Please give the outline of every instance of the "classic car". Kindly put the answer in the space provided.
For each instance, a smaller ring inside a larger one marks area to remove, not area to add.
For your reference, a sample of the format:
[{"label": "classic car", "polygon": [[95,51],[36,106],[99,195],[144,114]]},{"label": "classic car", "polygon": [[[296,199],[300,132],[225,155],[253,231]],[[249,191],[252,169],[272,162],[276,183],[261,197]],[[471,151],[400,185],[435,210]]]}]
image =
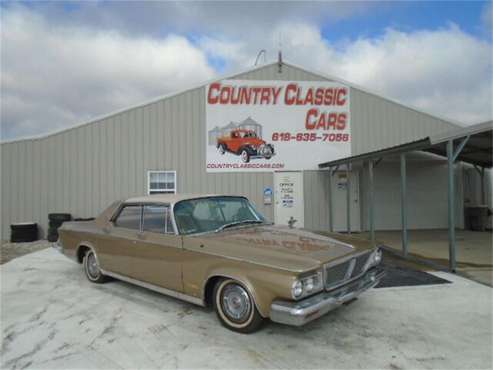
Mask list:
[{"label": "classic car", "polygon": [[267,144],[263,139],[259,138],[255,132],[251,130],[241,129],[236,129],[231,131],[228,135],[217,138],[217,148],[220,154],[224,154],[228,151],[235,154],[240,155],[241,159],[244,163],[248,163],[251,158],[262,158],[269,159],[275,155],[273,144]]},{"label": "classic car", "polygon": [[324,236],[306,230],[274,225],[267,221],[247,198],[240,196],[157,194],[115,202],[93,221],[65,222],[59,230],[59,238],[54,247],[82,265],[88,280],[93,283],[103,283],[110,277],[130,282],[198,305],[214,307],[221,324],[237,332],[248,333],[257,330],[266,318],[275,322],[298,326],[303,325],[352,300],[378,283],[383,274],[379,267],[382,257],[381,250],[370,246],[369,242],[336,234]]}]

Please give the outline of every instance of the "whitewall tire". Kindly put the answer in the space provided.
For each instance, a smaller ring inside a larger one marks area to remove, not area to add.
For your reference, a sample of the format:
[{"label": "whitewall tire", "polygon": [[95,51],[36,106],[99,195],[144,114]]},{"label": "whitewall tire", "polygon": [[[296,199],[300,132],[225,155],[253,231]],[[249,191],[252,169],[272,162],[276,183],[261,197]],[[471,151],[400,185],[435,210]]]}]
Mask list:
[{"label": "whitewall tire", "polygon": [[243,163],[249,163],[250,161],[250,155],[247,149],[242,149],[242,150],[240,154],[241,159]]},{"label": "whitewall tire", "polygon": [[88,280],[94,283],[99,283],[97,284],[103,283],[107,280],[105,275],[103,275],[100,269],[99,264],[97,257],[95,253],[92,249],[88,249],[83,258],[83,263],[84,271]]},{"label": "whitewall tire", "polygon": [[228,329],[242,333],[251,333],[259,329],[262,325],[263,319],[256,308],[254,300],[246,288],[238,281],[231,279],[222,279],[215,285],[213,298],[214,307],[218,317],[222,324]]}]

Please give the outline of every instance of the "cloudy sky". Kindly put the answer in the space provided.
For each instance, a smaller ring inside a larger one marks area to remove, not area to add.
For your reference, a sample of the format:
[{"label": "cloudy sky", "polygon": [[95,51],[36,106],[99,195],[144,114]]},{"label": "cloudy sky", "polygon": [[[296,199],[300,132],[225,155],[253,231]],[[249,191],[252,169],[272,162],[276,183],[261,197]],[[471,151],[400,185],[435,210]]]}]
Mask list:
[{"label": "cloudy sky", "polygon": [[259,50],[267,49],[267,62],[275,61],[279,44],[287,61],[339,77],[394,99],[467,124],[492,118],[492,82],[492,2],[479,1],[455,2],[197,2],[119,2],[99,1],[95,2],[0,2],[1,100],[1,139],[6,140],[46,133],[80,123],[102,114],[119,109],[238,70],[251,67]]}]

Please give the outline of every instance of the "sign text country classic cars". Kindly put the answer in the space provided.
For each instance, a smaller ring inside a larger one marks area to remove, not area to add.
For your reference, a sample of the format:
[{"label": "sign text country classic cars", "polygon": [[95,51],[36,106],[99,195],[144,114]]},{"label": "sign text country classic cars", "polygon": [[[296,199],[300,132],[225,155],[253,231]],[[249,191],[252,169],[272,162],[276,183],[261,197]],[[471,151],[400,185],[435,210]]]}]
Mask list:
[{"label": "sign text country classic cars", "polygon": [[280,170],[301,170],[316,169],[318,163],[348,156],[351,150],[350,113],[350,88],[339,83],[312,81],[266,81],[225,80],[208,84],[206,92],[206,160],[207,172],[266,172]]}]

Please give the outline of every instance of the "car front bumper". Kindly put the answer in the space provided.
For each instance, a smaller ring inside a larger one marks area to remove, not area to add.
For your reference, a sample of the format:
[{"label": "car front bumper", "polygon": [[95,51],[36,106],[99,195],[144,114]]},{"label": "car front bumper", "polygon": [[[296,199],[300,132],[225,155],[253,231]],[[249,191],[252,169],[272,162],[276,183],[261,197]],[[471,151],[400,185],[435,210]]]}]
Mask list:
[{"label": "car front bumper", "polygon": [[384,273],[382,269],[373,268],[365,273],[363,276],[342,286],[331,291],[323,292],[303,300],[294,302],[290,301],[274,301],[271,306],[271,310],[270,319],[275,322],[296,326],[301,326],[320,317],[343,304],[357,297],[362,293],[378,284]]}]

